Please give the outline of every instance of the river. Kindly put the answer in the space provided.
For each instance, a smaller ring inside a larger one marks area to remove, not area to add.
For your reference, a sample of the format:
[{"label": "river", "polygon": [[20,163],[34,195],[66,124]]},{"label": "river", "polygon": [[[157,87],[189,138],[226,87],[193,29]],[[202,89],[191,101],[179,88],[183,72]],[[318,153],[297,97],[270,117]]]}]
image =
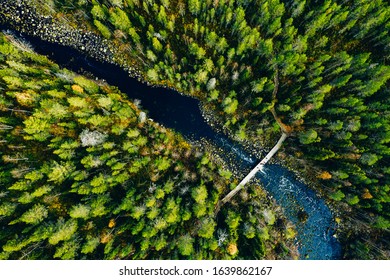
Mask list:
[{"label": "river", "polygon": [[[111,64],[99,62],[71,48],[52,43],[45,42],[37,38],[16,33],[30,43],[36,52],[47,56],[61,66],[79,73],[89,72],[100,79],[106,80],[109,84],[117,86],[121,91],[127,94],[130,99],[137,99],[141,101],[141,107],[148,112],[148,116],[157,122],[180,133],[188,139],[194,140],[207,139],[223,150],[223,157],[227,155],[234,160],[236,166],[243,170],[247,170],[253,167],[260,159],[246,152],[239,144],[234,142],[224,135],[213,130],[204,119],[199,108],[199,101],[195,99],[182,95],[170,89],[151,87],[129,76],[127,72],[118,67]],[[317,259],[324,260],[341,258],[341,246],[334,236],[335,223],[331,212],[323,200],[317,196],[314,192],[295,178],[294,174],[282,166],[274,164],[268,164],[256,177],[261,181],[268,192],[283,209],[286,217],[295,224],[297,231],[296,241],[302,259]],[[305,215],[304,221],[301,216]]]}]

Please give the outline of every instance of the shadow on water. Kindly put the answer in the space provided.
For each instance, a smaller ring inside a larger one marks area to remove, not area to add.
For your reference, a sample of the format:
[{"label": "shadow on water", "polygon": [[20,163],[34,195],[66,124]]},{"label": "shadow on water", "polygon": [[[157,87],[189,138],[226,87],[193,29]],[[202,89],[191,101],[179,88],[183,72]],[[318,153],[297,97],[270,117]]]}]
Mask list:
[{"label": "shadow on water", "polygon": [[[148,111],[148,116],[158,122],[179,132],[187,138],[198,140],[204,138],[211,140],[235,161],[235,165],[243,169],[250,169],[260,160],[245,152],[241,146],[233,142],[226,137],[212,130],[202,116],[199,106],[199,101],[189,97],[181,95],[170,89],[151,87],[138,81],[134,78],[129,77],[128,73],[117,66],[111,64],[98,62],[71,48],[52,43],[45,42],[30,36],[21,36],[31,44],[36,52],[46,55],[62,67],[65,67],[78,73],[89,72],[95,76],[105,80],[110,84],[116,86],[131,99],[139,99],[144,110]],[[286,217],[297,226],[297,242],[302,259],[337,259],[341,257],[341,247],[337,240],[333,237],[335,225],[330,211],[323,200],[317,197],[315,193],[306,186],[298,181],[290,171],[279,165],[268,165],[256,175],[263,183],[265,188],[283,209]],[[305,216],[303,220],[301,215]]]}]

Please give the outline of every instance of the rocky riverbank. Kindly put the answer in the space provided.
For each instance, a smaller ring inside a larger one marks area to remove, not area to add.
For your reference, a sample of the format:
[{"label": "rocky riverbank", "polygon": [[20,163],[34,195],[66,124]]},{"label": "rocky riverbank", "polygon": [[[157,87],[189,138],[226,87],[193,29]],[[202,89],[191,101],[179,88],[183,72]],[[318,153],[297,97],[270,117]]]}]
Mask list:
[{"label": "rocky riverbank", "polygon": [[[119,66],[127,71],[131,77],[135,78],[139,81],[145,83],[149,86],[156,86],[171,89],[183,95],[188,95],[179,91],[175,88],[164,85],[158,85],[152,84],[144,78],[144,76],[135,66],[124,60],[120,50],[108,40],[91,31],[83,30],[72,27],[72,24],[63,18],[54,18],[49,15],[42,15],[32,6],[23,0],[16,1],[12,0],[3,0],[0,4],[0,23],[10,27],[15,30],[32,36],[36,36],[45,41],[57,43],[64,46],[68,46],[82,52],[91,57],[100,61],[111,63]],[[223,125],[218,121],[213,112],[209,110],[205,103],[201,107],[205,120],[217,131],[227,134],[230,132],[223,129]],[[244,141],[246,148],[250,148],[250,144]],[[260,157],[262,153],[255,153]],[[234,139],[233,135],[230,136]]]},{"label": "rocky riverbank", "polygon": [[9,25],[14,29],[27,34],[39,37],[46,41],[59,43],[66,46],[70,46],[87,54],[97,59],[109,62],[115,62],[113,48],[108,41],[91,32],[78,30],[51,17],[38,14],[34,9],[23,1],[2,0],[0,4],[0,22]]}]

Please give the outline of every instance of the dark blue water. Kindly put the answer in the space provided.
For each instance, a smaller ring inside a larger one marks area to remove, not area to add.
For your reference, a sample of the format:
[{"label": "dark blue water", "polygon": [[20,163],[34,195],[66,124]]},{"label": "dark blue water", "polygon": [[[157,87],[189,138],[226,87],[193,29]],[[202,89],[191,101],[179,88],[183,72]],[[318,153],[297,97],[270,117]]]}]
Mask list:
[{"label": "dark blue water", "polygon": [[[267,190],[284,209],[286,217],[296,225],[297,231],[297,240],[300,244],[299,251],[302,259],[338,259],[341,255],[341,246],[333,236],[334,232],[334,223],[332,214],[322,199],[318,198],[315,193],[300,182],[296,180],[292,174],[284,168],[278,165],[268,165],[257,176],[263,183]],[[303,212],[307,214],[307,219],[303,222],[298,218]]]},{"label": "dark blue water", "polygon": [[[117,86],[120,90],[128,95],[130,99],[141,99],[141,107],[148,112],[149,117],[169,128],[176,130],[189,139],[198,140],[206,138],[225,151],[223,157],[233,159],[235,166],[239,166],[243,170],[247,170],[253,167],[260,159],[245,152],[243,148],[223,135],[214,131],[203,118],[199,106],[199,101],[183,95],[169,89],[150,87],[130,77],[127,72],[116,66],[106,63],[98,62],[75,50],[55,44],[42,41],[37,38],[25,35],[21,36],[28,41],[34,47],[35,51],[48,56],[59,65],[80,73],[88,72],[101,79],[105,79],[109,84]],[[330,211],[322,199],[318,198],[314,192],[296,179],[293,173],[279,165],[268,165],[256,176],[263,182],[264,187],[283,209],[287,218],[295,224],[298,232],[296,239],[302,259],[339,259],[341,255],[341,247],[337,240],[333,237],[335,225]],[[304,221],[299,218],[304,212],[308,218]]]}]

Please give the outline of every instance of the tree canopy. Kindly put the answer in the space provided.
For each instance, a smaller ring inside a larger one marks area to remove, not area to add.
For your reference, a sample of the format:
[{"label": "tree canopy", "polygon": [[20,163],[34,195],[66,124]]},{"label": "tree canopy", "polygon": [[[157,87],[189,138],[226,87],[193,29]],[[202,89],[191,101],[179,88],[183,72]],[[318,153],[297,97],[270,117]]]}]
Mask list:
[{"label": "tree canopy", "polygon": [[[279,234],[285,230],[265,224],[263,215],[257,215],[264,210],[275,212],[283,225],[287,225],[285,220],[260,189],[253,185],[247,191],[252,201],[238,201],[234,208],[243,222],[232,228],[228,226],[231,219],[227,211],[223,211],[215,218],[214,209],[219,199],[235,182],[234,177],[222,176],[228,171],[207,152],[188,143],[179,135],[147,119],[145,113],[127,99],[119,90],[100,81],[95,81],[61,68],[44,57],[22,47],[23,42],[17,42],[13,37],[0,34],[0,259],[184,259],[289,258],[294,257],[292,237],[280,239]],[[276,256],[277,246],[288,247],[292,250],[283,256]],[[253,228],[253,235],[243,235],[243,230],[248,227]],[[264,230],[271,231],[272,235],[265,237],[261,234]],[[229,249],[232,245],[239,249],[233,252]]]},{"label": "tree canopy", "polygon": [[[214,122],[237,139],[269,146],[279,137],[280,129],[288,131],[290,136],[285,145],[284,159],[332,203],[335,209],[343,210],[340,236],[345,242],[346,258],[388,258],[389,254],[384,236],[388,237],[390,184],[389,170],[390,138],[389,97],[389,48],[390,7],[388,1],[378,0],[257,0],[237,1],[185,0],[165,1],[110,1],[106,0],[82,2],[61,0],[52,2],[50,13],[109,38],[118,49],[115,62],[125,66],[133,65],[147,81],[171,87],[202,100],[207,110],[213,112]],[[11,88],[18,88],[23,82],[20,78],[7,75],[3,78]],[[47,133],[40,133],[33,136],[40,140],[48,137]],[[48,123],[39,122],[44,128]]]}]

